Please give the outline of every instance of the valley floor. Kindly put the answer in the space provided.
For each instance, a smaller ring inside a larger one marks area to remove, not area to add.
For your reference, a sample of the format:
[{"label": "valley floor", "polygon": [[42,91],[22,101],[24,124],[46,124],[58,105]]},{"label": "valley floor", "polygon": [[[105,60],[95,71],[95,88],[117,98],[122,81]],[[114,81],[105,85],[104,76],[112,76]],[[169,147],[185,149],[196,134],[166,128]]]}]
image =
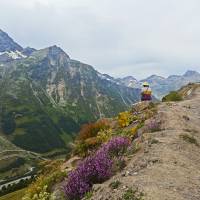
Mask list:
[{"label": "valley floor", "polygon": [[[189,99],[176,103],[163,103],[158,106],[158,113],[156,117],[161,123],[161,130],[153,133],[144,133],[143,138],[142,147],[139,152],[134,155],[130,160],[126,168],[119,174],[113,177],[105,183],[93,187],[95,191],[92,197],[93,200],[105,200],[107,199],[112,200],[123,199],[122,196],[129,188],[134,188],[144,193],[144,200],[200,200],[200,119],[200,86],[190,95]],[[119,187],[115,189],[110,188],[110,184],[118,180],[121,183]]]}]

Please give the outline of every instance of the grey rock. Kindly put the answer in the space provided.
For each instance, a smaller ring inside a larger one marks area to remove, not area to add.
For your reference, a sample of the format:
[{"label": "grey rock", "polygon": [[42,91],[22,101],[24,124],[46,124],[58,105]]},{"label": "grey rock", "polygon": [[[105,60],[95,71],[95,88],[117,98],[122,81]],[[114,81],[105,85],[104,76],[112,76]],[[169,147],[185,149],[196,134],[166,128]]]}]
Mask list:
[{"label": "grey rock", "polygon": [[23,49],[20,45],[15,42],[14,41],[9,35],[0,29],[0,52],[10,51],[14,51],[19,50],[17,51],[22,51]]}]

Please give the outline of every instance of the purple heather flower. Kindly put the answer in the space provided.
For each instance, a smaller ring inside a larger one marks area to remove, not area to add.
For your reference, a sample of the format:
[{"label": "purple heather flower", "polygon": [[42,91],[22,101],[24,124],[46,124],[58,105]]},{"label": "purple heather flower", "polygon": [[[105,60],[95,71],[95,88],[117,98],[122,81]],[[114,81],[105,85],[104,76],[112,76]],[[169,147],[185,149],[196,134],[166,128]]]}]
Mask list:
[{"label": "purple heather flower", "polygon": [[88,157],[82,162],[78,165],[78,167],[69,174],[67,182],[63,184],[63,189],[66,195],[67,199],[72,200],[77,200],[82,198],[85,194],[87,192],[91,189],[93,184],[102,182],[109,178],[111,175],[112,177],[113,169],[113,163],[122,158],[121,156],[129,146],[130,142],[128,138],[122,137],[115,137],[105,144],[92,156]]}]

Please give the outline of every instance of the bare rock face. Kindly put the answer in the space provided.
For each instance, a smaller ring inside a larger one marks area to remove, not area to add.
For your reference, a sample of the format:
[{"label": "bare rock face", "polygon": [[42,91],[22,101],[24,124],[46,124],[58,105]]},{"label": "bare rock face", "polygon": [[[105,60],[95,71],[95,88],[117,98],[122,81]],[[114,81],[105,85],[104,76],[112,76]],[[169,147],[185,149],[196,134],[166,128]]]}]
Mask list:
[{"label": "bare rock face", "polygon": [[14,43],[13,39],[8,36],[8,34],[4,32],[0,29],[0,52],[11,51],[22,51],[23,49],[22,47],[15,42]]}]

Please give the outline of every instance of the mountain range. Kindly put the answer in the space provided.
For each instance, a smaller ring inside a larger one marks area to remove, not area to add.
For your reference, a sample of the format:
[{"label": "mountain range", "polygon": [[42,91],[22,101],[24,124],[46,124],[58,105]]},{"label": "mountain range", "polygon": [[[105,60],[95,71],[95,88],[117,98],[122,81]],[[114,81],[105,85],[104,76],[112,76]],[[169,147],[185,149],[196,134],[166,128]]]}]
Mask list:
[{"label": "mountain range", "polygon": [[138,101],[140,97],[140,89],[131,88],[114,80],[107,75],[102,74],[97,71],[91,66],[72,59],[59,47],[53,46],[38,50],[29,47],[23,48],[12,39],[5,31],[0,30],[0,136],[7,139],[15,145],[25,150],[43,153],[59,149],[66,149],[69,143],[82,124],[104,117],[111,117],[122,111],[127,109],[131,104]]},{"label": "mountain range", "polygon": [[166,95],[171,91],[175,91],[188,84],[189,83],[191,83],[200,82],[200,73],[195,71],[188,70],[187,72],[186,72],[182,75],[172,75],[166,78],[161,76],[156,75],[152,75],[147,78],[142,80],[138,80],[131,76],[119,79],[117,80],[122,84],[123,84],[128,87],[135,88],[141,88],[142,83],[146,81],[149,83],[151,88],[152,88],[153,94],[157,99],[162,99],[162,97]]}]

